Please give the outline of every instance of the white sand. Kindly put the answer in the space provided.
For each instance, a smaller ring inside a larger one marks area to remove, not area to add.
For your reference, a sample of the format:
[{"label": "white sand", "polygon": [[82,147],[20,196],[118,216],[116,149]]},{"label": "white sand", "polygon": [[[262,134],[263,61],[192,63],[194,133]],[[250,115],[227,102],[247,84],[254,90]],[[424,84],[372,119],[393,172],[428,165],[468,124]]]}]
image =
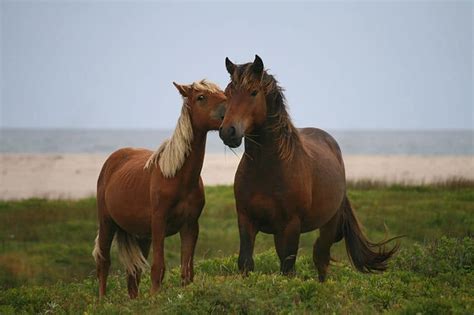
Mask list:
[{"label": "white sand", "polygon": [[[34,197],[59,198],[81,198],[95,195],[96,180],[102,165],[108,155],[80,154],[0,154],[0,199],[18,199]],[[474,180],[474,156],[345,156],[346,171],[348,180],[363,180],[367,179],[385,181],[391,183],[399,182],[416,184],[437,182],[452,178],[464,178]],[[239,158],[231,154],[207,154],[202,174],[205,185],[232,184]]]}]

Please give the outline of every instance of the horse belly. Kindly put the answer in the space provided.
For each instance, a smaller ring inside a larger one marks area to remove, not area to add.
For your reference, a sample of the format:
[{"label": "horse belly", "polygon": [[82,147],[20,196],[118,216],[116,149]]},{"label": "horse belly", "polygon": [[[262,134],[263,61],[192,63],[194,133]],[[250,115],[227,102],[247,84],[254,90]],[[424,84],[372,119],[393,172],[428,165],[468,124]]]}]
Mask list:
[{"label": "horse belly", "polygon": [[302,219],[301,228],[301,233],[305,233],[313,231],[319,228],[329,221],[329,219],[336,213],[332,211],[319,211],[319,209],[315,210],[306,212]]},{"label": "horse belly", "polygon": [[305,211],[302,221],[302,232],[306,232],[314,230],[323,226],[336,214],[339,209],[345,194],[345,188],[341,185],[327,185],[325,186],[317,186],[321,188],[313,193],[312,203],[310,211]]},{"label": "horse belly", "polygon": [[137,208],[132,206],[126,208],[118,207],[114,207],[109,211],[113,220],[120,228],[128,233],[136,235],[145,236],[151,235],[151,212],[147,209],[141,208]]},{"label": "horse belly", "polygon": [[128,233],[136,235],[151,235],[151,209],[149,199],[149,194],[143,190],[138,190],[131,187],[124,187],[121,185],[111,185],[107,188],[106,195],[106,201],[107,209],[111,217],[120,228]]}]

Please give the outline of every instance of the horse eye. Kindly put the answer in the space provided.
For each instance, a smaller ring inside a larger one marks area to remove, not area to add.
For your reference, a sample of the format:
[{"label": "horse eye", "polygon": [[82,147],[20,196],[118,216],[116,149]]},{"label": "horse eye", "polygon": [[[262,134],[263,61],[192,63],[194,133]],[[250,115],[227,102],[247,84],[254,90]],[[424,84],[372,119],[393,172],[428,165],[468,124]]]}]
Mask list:
[{"label": "horse eye", "polygon": [[255,96],[259,93],[257,92],[259,91],[255,90],[251,92],[251,96]]},{"label": "horse eye", "polygon": [[198,101],[201,101],[205,99],[205,96],[203,95],[199,95],[197,98]]}]

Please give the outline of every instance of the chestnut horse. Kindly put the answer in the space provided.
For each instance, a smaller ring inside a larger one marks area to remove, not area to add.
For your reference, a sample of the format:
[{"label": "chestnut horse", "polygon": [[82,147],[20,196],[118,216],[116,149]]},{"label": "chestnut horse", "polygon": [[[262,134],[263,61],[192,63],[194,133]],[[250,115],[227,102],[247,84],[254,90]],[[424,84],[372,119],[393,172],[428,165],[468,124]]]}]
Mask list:
[{"label": "chestnut horse", "polygon": [[388,259],[398,250],[398,245],[387,251],[383,245],[390,240],[379,243],[371,243],[365,236],[348,199],[346,189],[345,171],[340,149],[335,140],[323,130],[312,128],[296,129],[292,123],[286,108],[286,102],[282,91],[274,77],[265,71],[262,60],[256,55],[254,63],[235,65],[226,57],[226,67],[231,76],[231,81],[226,89],[227,103],[227,111],[220,129],[220,136],[224,143],[233,148],[238,147],[245,136],[245,151],[235,176],[234,188],[240,237],[240,249],[238,265],[241,272],[246,273],[254,269],[253,252],[256,234],[260,231],[274,235],[274,242],[281,264],[282,274],[294,273],[300,234],[320,228],[320,235],[313,246],[313,260],[318,272],[320,282],[325,280],[330,259],[330,247],[344,237],[348,254],[354,266],[361,272],[381,271],[386,269]]},{"label": "chestnut horse", "polygon": [[205,203],[203,184],[200,176],[204,157],[207,131],[218,129],[224,115],[226,98],[222,90],[215,84],[204,80],[188,85],[180,85],[173,83],[184,98],[180,116],[175,130],[171,138],[163,143],[155,153],[145,149],[124,148],[112,153],[103,166],[97,182],[97,196],[99,229],[93,254],[96,261],[100,297],[105,295],[107,278],[110,265],[110,250],[114,235],[118,246],[119,257],[126,267],[128,280],[128,291],[131,298],[137,297],[141,273],[148,267],[147,258],[151,243],[153,250],[153,262],[151,270],[152,287],[151,292],[159,291],[165,272],[164,249],[164,238],[179,232],[181,239],[181,276],[183,286],[193,280],[193,257],[199,231],[198,219]]}]

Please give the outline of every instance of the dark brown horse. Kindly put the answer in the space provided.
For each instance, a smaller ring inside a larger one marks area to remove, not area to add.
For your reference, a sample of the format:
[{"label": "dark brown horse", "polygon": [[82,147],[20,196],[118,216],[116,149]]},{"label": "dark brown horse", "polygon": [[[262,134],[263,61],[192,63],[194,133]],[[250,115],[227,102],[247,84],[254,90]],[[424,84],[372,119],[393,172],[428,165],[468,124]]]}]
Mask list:
[{"label": "dark brown horse", "polygon": [[320,235],[313,246],[313,259],[321,281],[325,280],[330,259],[330,249],[333,243],[345,238],[348,255],[355,267],[361,272],[381,271],[386,269],[388,259],[398,250],[398,244],[390,250],[385,250],[383,245],[387,242],[373,243],[366,238],[351,206],[346,191],[345,171],[340,149],[335,140],[323,130],[312,128],[296,129],[292,123],[287,111],[283,93],[274,77],[266,72],[262,61],[257,55],[254,62],[240,65],[235,65],[226,57],[226,67],[231,76],[231,81],[226,89],[227,103],[227,111],[220,130],[220,137],[229,147],[238,147],[245,136],[245,151],[235,176],[234,190],[235,194],[240,238],[239,269],[245,273],[254,269],[253,252],[256,234],[260,231],[274,235],[275,247],[281,263],[281,273],[293,273],[298,247],[300,234],[320,228]]},{"label": "dark brown horse", "polygon": [[203,80],[189,85],[174,84],[183,97],[183,104],[180,117],[172,137],[161,145],[155,153],[145,149],[124,148],[113,153],[103,165],[97,184],[97,194],[99,229],[93,254],[97,265],[97,275],[99,279],[99,297],[105,296],[106,290],[106,282],[110,265],[110,250],[114,235],[118,246],[119,256],[127,268],[128,291],[131,298],[138,296],[138,287],[142,271],[148,266],[146,259],[152,243],[153,251],[153,262],[151,271],[152,285],[151,291],[156,292],[160,287],[165,273],[164,248],[164,238],[179,232],[181,239],[181,276],[183,286],[193,280],[193,255],[199,231],[198,219],[205,203],[203,185],[200,175],[203,163],[207,132],[218,129],[225,111],[225,94],[214,84]]}]

